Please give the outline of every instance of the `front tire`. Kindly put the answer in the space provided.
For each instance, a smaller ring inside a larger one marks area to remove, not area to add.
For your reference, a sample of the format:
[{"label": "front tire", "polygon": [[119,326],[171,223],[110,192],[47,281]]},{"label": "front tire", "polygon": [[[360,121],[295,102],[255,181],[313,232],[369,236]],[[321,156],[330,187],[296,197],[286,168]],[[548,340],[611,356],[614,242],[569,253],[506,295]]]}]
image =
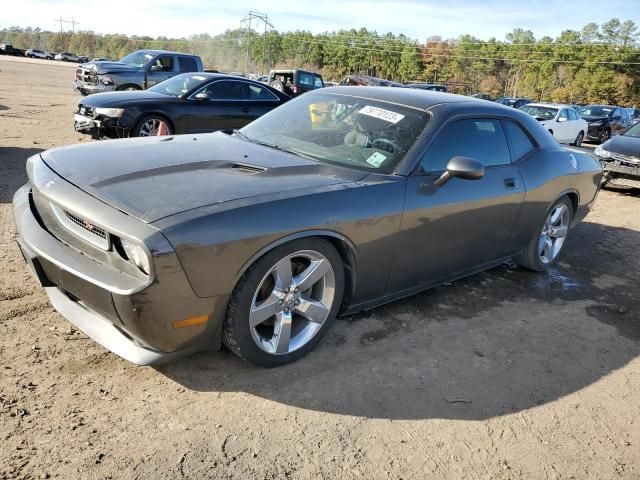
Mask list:
[{"label": "front tire", "polygon": [[140,119],[132,131],[131,136],[137,137],[160,136],[167,136],[173,134],[173,130],[166,118],[158,115],[148,115]]},{"label": "front tire", "polygon": [[601,144],[604,143],[611,138],[611,132],[609,129],[605,129],[601,134],[599,139],[599,143]]},{"label": "front tire", "polygon": [[573,216],[573,205],[568,197],[564,196],[555,202],[547,211],[543,225],[533,233],[526,249],[514,258],[515,262],[522,267],[535,271],[546,271],[555,263],[565,243],[569,230]]},{"label": "front tire", "polygon": [[259,366],[273,367],[293,362],[308,353],[318,342],[333,322],[341,305],[344,288],[344,270],[342,258],[330,242],[317,238],[305,238],[288,243],[276,248],[259,259],[246,271],[235,288],[230,301],[223,330],[223,342],[234,354]]}]

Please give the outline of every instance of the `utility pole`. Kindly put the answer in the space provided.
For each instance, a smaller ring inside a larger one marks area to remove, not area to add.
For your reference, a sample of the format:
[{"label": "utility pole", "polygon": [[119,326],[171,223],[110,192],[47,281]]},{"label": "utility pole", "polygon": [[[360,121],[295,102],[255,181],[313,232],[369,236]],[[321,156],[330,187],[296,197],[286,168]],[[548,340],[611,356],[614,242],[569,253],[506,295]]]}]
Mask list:
[{"label": "utility pole", "polygon": [[273,30],[275,29],[271,22],[270,22],[267,14],[253,11],[250,11],[241,21],[242,40],[246,43],[246,49],[245,74],[248,73],[249,59],[249,52],[250,42],[247,41],[247,34],[251,35],[253,21],[255,20],[257,29],[262,22],[263,29],[263,44],[262,67],[261,73],[264,74],[266,54],[266,43],[267,33],[269,29]]},{"label": "utility pole", "polygon": [[58,19],[54,19],[55,21],[59,23],[60,27],[61,40],[62,44],[62,49],[63,51],[65,47],[64,44],[64,38],[63,23],[70,23],[72,26],[72,31],[74,35],[75,33],[75,25],[80,23],[76,22],[74,18],[72,16],[71,20],[65,19],[63,19],[61,15]]}]

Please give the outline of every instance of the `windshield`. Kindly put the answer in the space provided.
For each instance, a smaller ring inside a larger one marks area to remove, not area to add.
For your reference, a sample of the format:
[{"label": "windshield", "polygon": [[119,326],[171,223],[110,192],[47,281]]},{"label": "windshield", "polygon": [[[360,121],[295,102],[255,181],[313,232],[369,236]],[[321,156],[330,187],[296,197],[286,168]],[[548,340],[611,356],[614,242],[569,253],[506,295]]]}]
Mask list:
[{"label": "windshield", "polygon": [[390,173],[407,152],[425,125],[428,116],[425,112],[408,107],[367,99],[332,93],[313,92],[305,94],[264,115],[241,130],[241,134],[249,140],[323,162],[379,173]]},{"label": "windshield", "polygon": [[614,108],[610,107],[596,106],[587,106],[579,109],[580,115],[585,116],[593,116],[604,117],[608,116],[613,112]]},{"label": "windshield", "polygon": [[142,67],[148,63],[154,56],[153,54],[146,52],[133,52],[120,60],[120,63],[123,63],[133,67]]},{"label": "windshield", "polygon": [[545,107],[537,106],[533,106],[525,105],[519,109],[539,120],[549,120],[554,118],[559,110],[556,108]]},{"label": "windshield", "polygon": [[183,74],[168,79],[159,83],[148,89],[150,91],[156,92],[175,97],[181,96],[185,94],[204,83],[207,79],[205,75]]},{"label": "windshield", "polygon": [[621,134],[624,136],[632,137],[636,138],[640,138],[640,123],[637,123],[623,133]]}]

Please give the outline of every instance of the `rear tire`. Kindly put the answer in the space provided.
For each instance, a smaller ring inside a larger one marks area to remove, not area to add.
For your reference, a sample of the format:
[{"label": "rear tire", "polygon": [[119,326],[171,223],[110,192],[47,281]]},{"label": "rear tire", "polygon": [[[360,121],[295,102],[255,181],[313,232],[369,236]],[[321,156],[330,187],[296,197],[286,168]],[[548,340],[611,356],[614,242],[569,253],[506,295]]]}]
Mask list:
[{"label": "rear tire", "polygon": [[575,147],[580,147],[582,143],[584,136],[583,132],[581,130],[572,145],[577,146]]},{"label": "rear tire", "polygon": [[[572,202],[567,196],[563,196],[554,203],[547,211],[544,222],[532,235],[529,241],[527,248],[513,259],[517,264],[527,269],[540,272],[548,270],[556,261],[566,241],[574,214]],[[555,214],[559,214],[558,218],[554,219]]]},{"label": "rear tire", "polygon": [[272,367],[283,365],[297,360],[309,352],[320,340],[334,321],[342,302],[344,287],[344,269],[341,257],[331,243],[319,238],[302,238],[277,247],[256,261],[243,275],[234,289],[227,311],[223,332],[223,342],[234,354],[259,366]]}]

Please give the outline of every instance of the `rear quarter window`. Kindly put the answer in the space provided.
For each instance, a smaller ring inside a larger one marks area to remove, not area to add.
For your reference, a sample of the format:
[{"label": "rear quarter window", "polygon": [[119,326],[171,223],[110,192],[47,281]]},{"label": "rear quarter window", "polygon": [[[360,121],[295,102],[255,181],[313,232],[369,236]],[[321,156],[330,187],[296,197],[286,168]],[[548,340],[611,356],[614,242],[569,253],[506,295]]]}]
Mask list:
[{"label": "rear quarter window", "polygon": [[194,58],[188,57],[179,57],[179,70],[184,73],[189,72],[198,72],[198,67],[197,63]]},{"label": "rear quarter window", "polygon": [[516,161],[528,154],[529,152],[533,151],[535,147],[530,138],[519,125],[512,121],[506,120],[503,124],[507,137],[512,161]]}]

